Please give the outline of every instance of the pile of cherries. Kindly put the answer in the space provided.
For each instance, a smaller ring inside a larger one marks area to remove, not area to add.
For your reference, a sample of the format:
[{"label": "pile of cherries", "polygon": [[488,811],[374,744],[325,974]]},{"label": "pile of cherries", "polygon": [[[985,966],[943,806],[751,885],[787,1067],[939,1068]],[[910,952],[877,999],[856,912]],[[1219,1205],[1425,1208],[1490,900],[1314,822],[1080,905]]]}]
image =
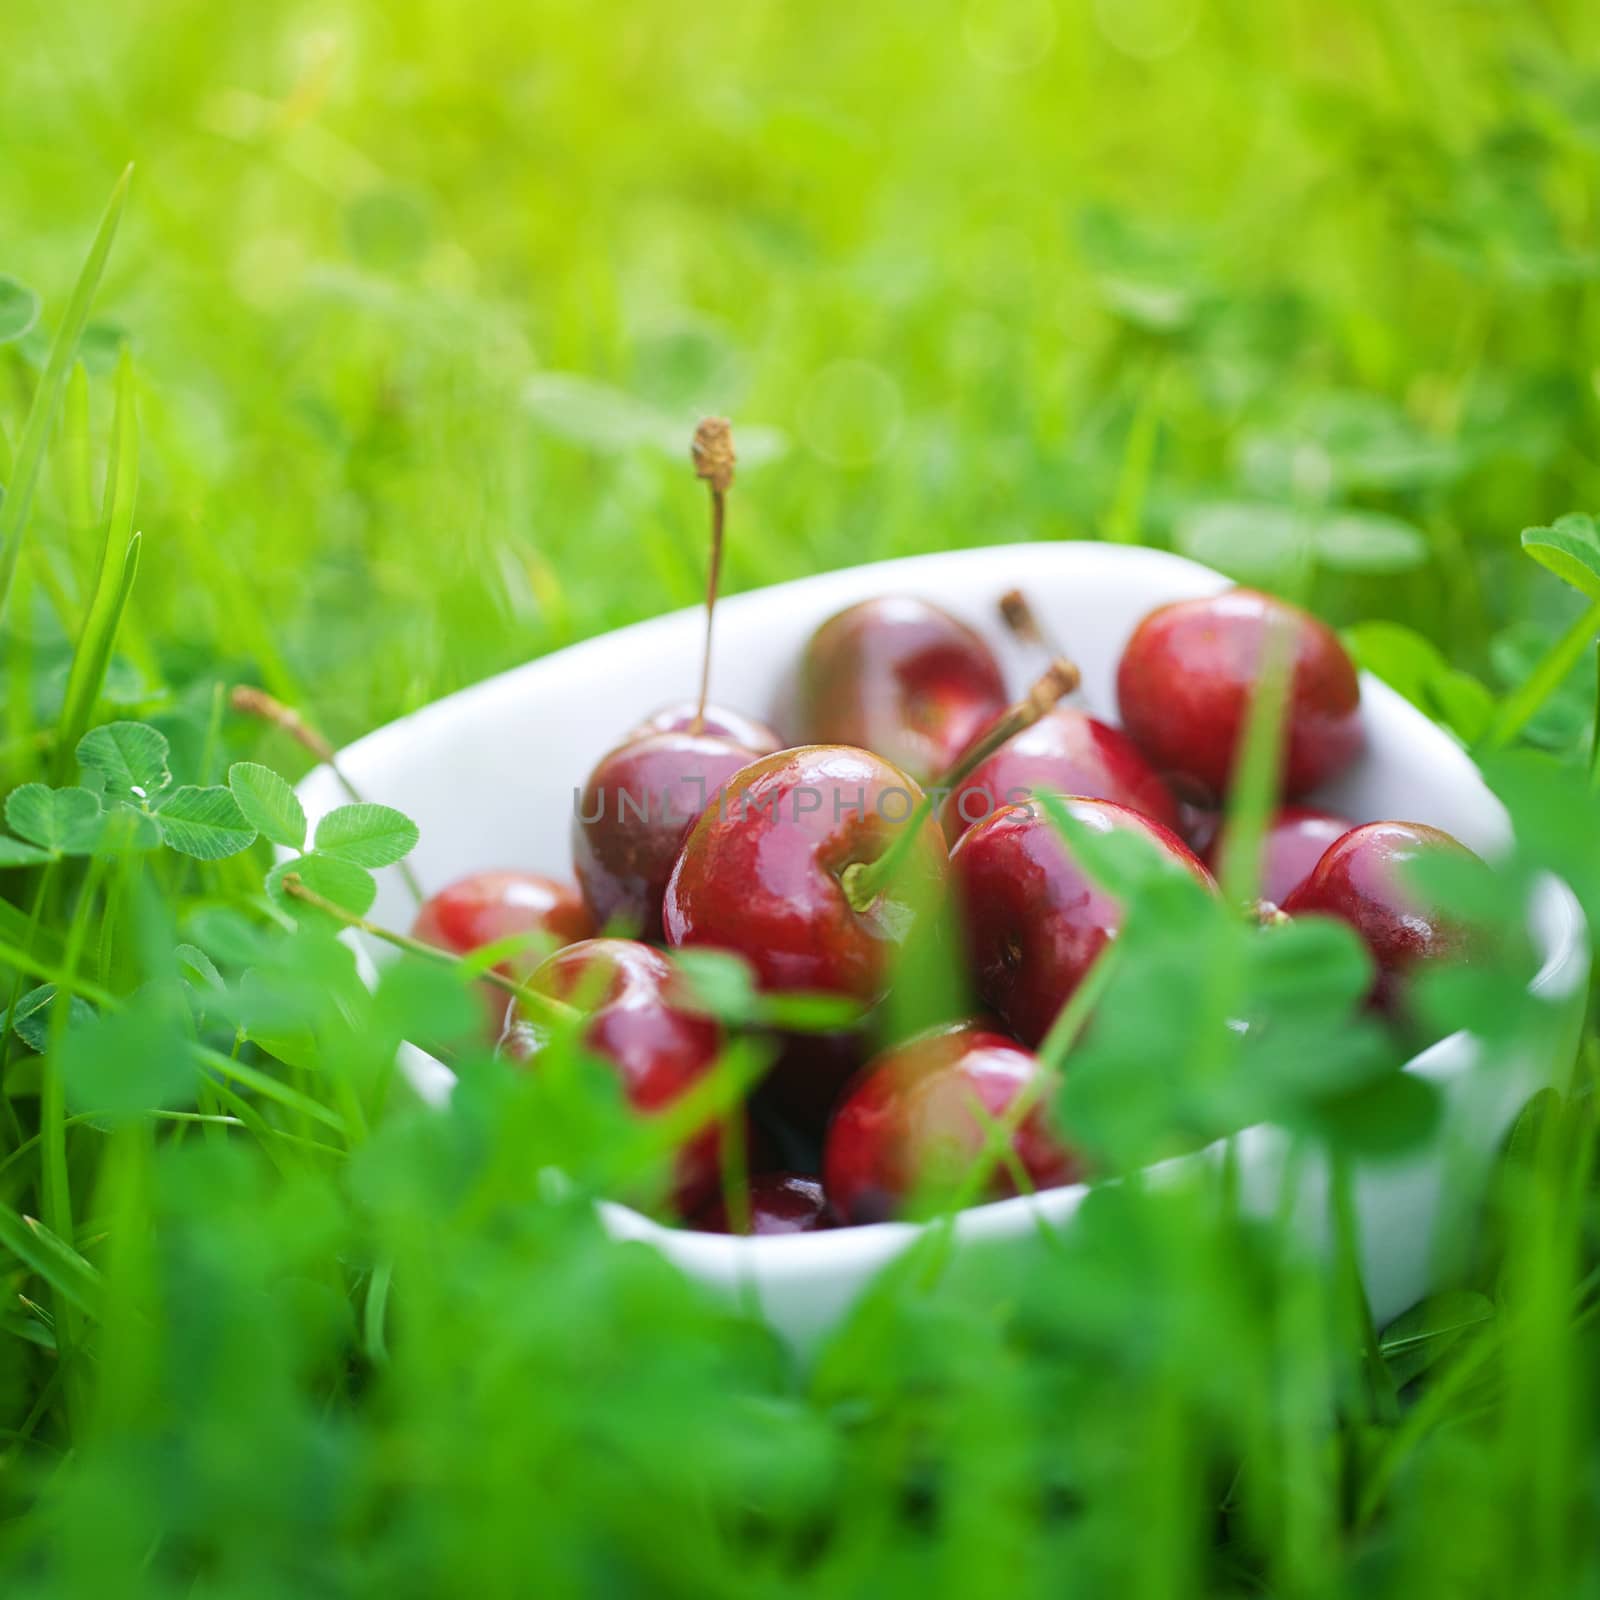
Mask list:
[{"label": "pile of cherries", "polygon": [[[695,1005],[668,952],[707,946],[743,957],[762,990],[843,996],[860,1006],[861,1025],[836,1035],[773,1037],[773,1064],[749,1104],[750,1178],[737,1195],[723,1194],[723,1125],[711,1123],[676,1152],[672,1195],[678,1214],[699,1229],[779,1234],[884,1220],[931,1200],[982,1200],[1076,1181],[1084,1166],[1050,1122],[1051,1076],[1035,1052],[1120,925],[1121,907],[1087,875],[1034,795],[1052,792],[1086,828],[1134,832],[1212,889],[1219,817],[1264,659],[1285,662],[1287,682],[1280,802],[1264,841],[1260,893],[1285,915],[1326,914],[1354,925],[1375,958],[1374,1005],[1397,1013],[1419,964],[1464,956],[1461,931],[1417,900],[1404,868],[1418,853],[1464,847],[1416,822],[1353,822],[1301,803],[1355,760],[1364,745],[1358,676],[1335,634],[1314,617],[1265,594],[1238,589],[1157,607],[1135,629],[1117,668],[1118,729],[1067,701],[1077,674],[1056,657],[1026,698],[1012,706],[996,656],[973,628],[925,600],[892,594],[847,608],[818,627],[800,661],[794,744],[750,717],[703,702],[668,706],[625,734],[590,774],[577,803],[572,840],[576,887],[516,869],[477,873],[443,889],[422,908],[415,935],[460,954],[516,934],[541,934],[555,953],[513,973],[531,992],[583,1008],[586,1049],[617,1072],[630,1105],[647,1115],[675,1101],[713,1065],[726,1045],[725,1028]],[[884,995],[911,940],[944,925],[956,928],[977,1011],[910,1038],[883,1041]],[[545,1033],[512,1004],[495,1025],[504,1055],[536,1065]],[[1015,594],[1001,613],[1047,657],[1042,630]]]}]

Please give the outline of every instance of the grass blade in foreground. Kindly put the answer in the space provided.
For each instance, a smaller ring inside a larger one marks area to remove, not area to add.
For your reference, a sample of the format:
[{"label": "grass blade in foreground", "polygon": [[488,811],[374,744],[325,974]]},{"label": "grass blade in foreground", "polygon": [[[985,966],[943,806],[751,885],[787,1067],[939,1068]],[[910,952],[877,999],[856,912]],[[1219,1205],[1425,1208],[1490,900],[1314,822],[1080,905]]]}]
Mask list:
[{"label": "grass blade in foreground", "polygon": [[35,393],[18,450],[14,472],[0,511],[0,621],[4,617],[20,550],[53,422],[93,300],[115,239],[133,169],[127,167],[114,188],[48,358],[46,368]]},{"label": "grass blade in foreground", "polygon": [[106,530],[96,582],[71,667],[62,711],[56,757],[58,779],[66,776],[79,741],[86,731],[109,665],[116,634],[130,594],[138,556],[132,524],[139,480],[139,431],[133,389],[133,371],[130,353],[124,346],[117,371],[116,406],[106,487],[104,519]]}]

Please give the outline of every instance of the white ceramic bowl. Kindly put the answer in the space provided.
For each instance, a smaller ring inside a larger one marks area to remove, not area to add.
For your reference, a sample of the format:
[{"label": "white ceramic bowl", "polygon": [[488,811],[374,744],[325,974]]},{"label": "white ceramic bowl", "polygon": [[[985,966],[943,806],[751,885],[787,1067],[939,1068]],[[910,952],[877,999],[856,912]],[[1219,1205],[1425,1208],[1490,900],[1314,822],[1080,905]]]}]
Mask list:
[{"label": "white ceramic bowl", "polygon": [[[475,869],[514,866],[570,876],[568,841],[574,789],[621,731],[662,703],[692,693],[697,680],[703,613],[688,609],[582,643],[462,691],[367,736],[340,753],[341,764],[364,794],[399,806],[420,823],[421,841],[411,863],[429,890]],[[758,716],[780,707],[805,640],[820,621],[851,602],[891,592],[916,593],[964,617],[988,636],[1018,689],[1031,674],[995,619],[995,601],[1018,584],[1075,652],[1089,709],[1115,719],[1115,665],[1136,621],[1158,603],[1222,590],[1228,579],[1168,553],[1088,542],[951,551],[855,568],[729,598],[718,609],[713,698]],[[1550,1005],[1552,1041],[1536,1058],[1489,1061],[1464,1032],[1442,1040],[1408,1064],[1440,1085],[1447,1110],[1434,1143],[1397,1161],[1364,1164],[1355,1174],[1355,1200],[1368,1295],[1380,1324],[1422,1297],[1452,1236],[1458,1240],[1481,1175],[1519,1106],[1553,1073],[1580,1023],[1589,958],[1582,915],[1568,889],[1551,879],[1529,913],[1545,961],[1533,987]],[[625,1207],[606,1205],[604,1219],[614,1236],[649,1241],[694,1278],[758,1305],[775,1328],[802,1350],[835,1325],[871,1278],[915,1238],[916,1225],[893,1223],[778,1238],[740,1238],[670,1230]],[[1489,855],[1507,839],[1505,814],[1455,742],[1389,688],[1367,676],[1362,682],[1368,751],[1356,768],[1317,798],[1354,819],[1402,818],[1435,824]],[[1086,1191],[1080,1186],[973,1208],[955,1221],[959,1239],[994,1249],[1030,1236],[1039,1220],[1068,1225]],[[1251,1128],[1237,1141],[1245,1200],[1263,1207],[1276,1203],[1286,1142],[1274,1129]],[[387,926],[406,927],[415,908],[393,870],[384,874],[373,916]],[[403,1066],[420,1093],[442,1099],[452,1079],[441,1063],[408,1046]],[[299,788],[312,820],[342,800],[327,769],[318,769]],[[1305,1227],[1314,1238],[1323,1224],[1322,1175],[1311,1169],[1302,1180]]]}]

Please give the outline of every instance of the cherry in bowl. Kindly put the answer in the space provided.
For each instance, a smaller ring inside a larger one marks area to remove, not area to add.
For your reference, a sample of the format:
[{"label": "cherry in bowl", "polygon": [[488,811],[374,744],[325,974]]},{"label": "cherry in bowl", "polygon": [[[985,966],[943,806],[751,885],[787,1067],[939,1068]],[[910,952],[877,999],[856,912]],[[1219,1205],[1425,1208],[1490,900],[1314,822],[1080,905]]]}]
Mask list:
[{"label": "cherry in bowl", "polygon": [[1376,1006],[1394,1016],[1406,1015],[1408,985],[1419,971],[1434,964],[1470,960],[1479,935],[1432,903],[1409,875],[1417,859],[1429,854],[1454,855],[1471,862],[1479,859],[1451,835],[1425,824],[1401,821],[1376,821],[1351,829],[1329,846],[1305,881],[1286,899],[1282,908],[1289,916],[1326,915],[1352,925],[1373,956],[1377,969],[1371,999]]},{"label": "cherry in bowl", "polygon": [[946,836],[951,845],[970,827],[1008,804],[1021,803],[1042,792],[1062,796],[1081,796],[1115,801],[1176,831],[1180,819],[1179,808],[1170,790],[1128,735],[1074,706],[1060,705],[1008,741],[947,795],[940,813]]},{"label": "cherry in bowl", "polygon": [[[535,872],[508,869],[480,871],[455,880],[428,898],[419,909],[411,930],[413,938],[460,956],[519,935],[534,935],[527,951],[498,965],[506,977],[530,970],[555,947],[588,938],[594,931],[590,915],[575,887]],[[505,992],[484,984],[481,989],[492,1035],[497,1035],[506,1012]]]},{"label": "cherry in bowl", "polygon": [[[1036,803],[1008,806],[964,833],[951,853],[951,871],[971,967],[980,997],[1025,1045],[1038,1047],[1061,1009],[1122,925],[1123,911],[1118,899],[1099,886],[1074,856],[1045,812]],[[1062,803],[1079,824],[1100,833],[1120,831],[1138,834],[1174,866],[1188,871],[1207,887],[1214,887],[1209,873],[1174,832],[1129,808],[1104,799],[1070,798]]]},{"label": "cherry in bowl", "polygon": [[[582,1038],[586,1049],[616,1069],[628,1104],[642,1114],[658,1113],[691,1089],[711,1066],[722,1049],[722,1031],[712,1019],[686,1009],[677,999],[675,968],[660,951],[630,939],[598,938],[575,943],[549,957],[526,980],[528,989],[559,1003],[581,1005],[587,1015]],[[675,1153],[673,1172],[673,1196],[681,1213],[691,1216],[714,1196],[720,1184],[720,1129],[712,1124],[695,1133]],[[548,1038],[544,1028],[515,1005],[501,1047],[502,1056],[536,1066]]]},{"label": "cherry in bowl", "polygon": [[704,1232],[737,1233],[766,1237],[816,1231],[831,1226],[822,1181],[813,1175],[789,1171],[762,1172],[750,1178],[747,1189],[744,1218],[736,1217],[724,1198],[715,1201],[698,1215],[693,1225]]},{"label": "cherry in bowl", "polygon": [[[813,744],[764,758],[743,769],[724,806],[707,808],[687,837],[668,884],[663,906],[666,941],[673,947],[711,946],[745,957],[765,989],[827,992],[871,1003],[882,994],[896,955],[921,909],[941,895],[948,862],[941,832],[918,808],[923,796],[915,783],[889,763],[859,748]],[[860,872],[884,858],[895,844],[899,868],[880,885],[862,884]],[[915,830],[903,844],[896,843],[907,828]]]},{"label": "cherry in bowl", "polygon": [[1351,659],[1333,631],[1315,617],[1276,598],[1245,588],[1207,597],[1174,602],[1154,609],[1138,624],[1119,662],[1116,683],[1121,722],[1159,771],[1176,775],[1219,799],[1227,793],[1251,702],[1268,656],[1268,641],[1281,629],[1291,673],[1284,742],[1282,785],[1286,798],[1294,799],[1343,773],[1363,748],[1359,680]]},{"label": "cherry in bowl", "polygon": [[[1019,1166],[1030,1188],[1041,1189],[1071,1184],[1082,1175],[1079,1161],[1050,1125],[1048,1099],[1054,1080],[1035,1056],[1005,1036],[970,1021],[926,1034],[875,1058],[846,1090],[830,1123],[824,1154],[824,1185],[833,1213],[846,1224],[871,1223],[904,1215],[909,1207],[937,1207],[957,1199],[990,1200],[1018,1193],[1015,1170]],[[985,1158],[986,1146],[995,1123],[1007,1130],[1008,1159]],[[987,1171],[975,1171],[976,1162],[989,1160]]]},{"label": "cherry in bowl", "polygon": [[974,629],[939,607],[910,596],[885,596],[852,606],[822,623],[808,643],[800,667],[800,715],[803,736],[810,742],[853,746],[872,751],[924,785],[948,769],[958,756],[1008,704],[1004,679],[992,650]]}]

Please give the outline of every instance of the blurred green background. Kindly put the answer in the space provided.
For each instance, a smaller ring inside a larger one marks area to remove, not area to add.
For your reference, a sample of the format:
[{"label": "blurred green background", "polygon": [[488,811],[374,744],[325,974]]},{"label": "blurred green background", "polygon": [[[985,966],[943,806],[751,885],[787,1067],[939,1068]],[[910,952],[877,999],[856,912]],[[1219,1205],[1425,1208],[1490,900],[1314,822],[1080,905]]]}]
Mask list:
[{"label": "blurred green background", "polygon": [[[251,670],[345,737],[455,686],[570,640],[698,597],[704,508],[684,462],[692,422],[707,410],[734,417],[745,455],[728,576],[740,588],[869,558],[965,544],[1101,536],[1170,544],[1265,582],[1282,570],[1286,505],[1318,518],[1318,602],[1337,619],[1401,617],[1487,678],[1515,676],[1568,601],[1515,551],[1519,529],[1597,500],[1596,229],[1600,12],[1571,0],[1292,0],[979,0],[831,5],[385,3],[202,7],[182,0],[12,0],[0,124],[1,267],[45,296],[45,319],[11,359],[36,362],[116,172],[138,162],[132,200],[87,348],[103,373],[125,337],[139,362],[144,429],[143,566],[125,641],[152,683]],[[96,384],[96,437],[105,436],[110,385]]]}]

